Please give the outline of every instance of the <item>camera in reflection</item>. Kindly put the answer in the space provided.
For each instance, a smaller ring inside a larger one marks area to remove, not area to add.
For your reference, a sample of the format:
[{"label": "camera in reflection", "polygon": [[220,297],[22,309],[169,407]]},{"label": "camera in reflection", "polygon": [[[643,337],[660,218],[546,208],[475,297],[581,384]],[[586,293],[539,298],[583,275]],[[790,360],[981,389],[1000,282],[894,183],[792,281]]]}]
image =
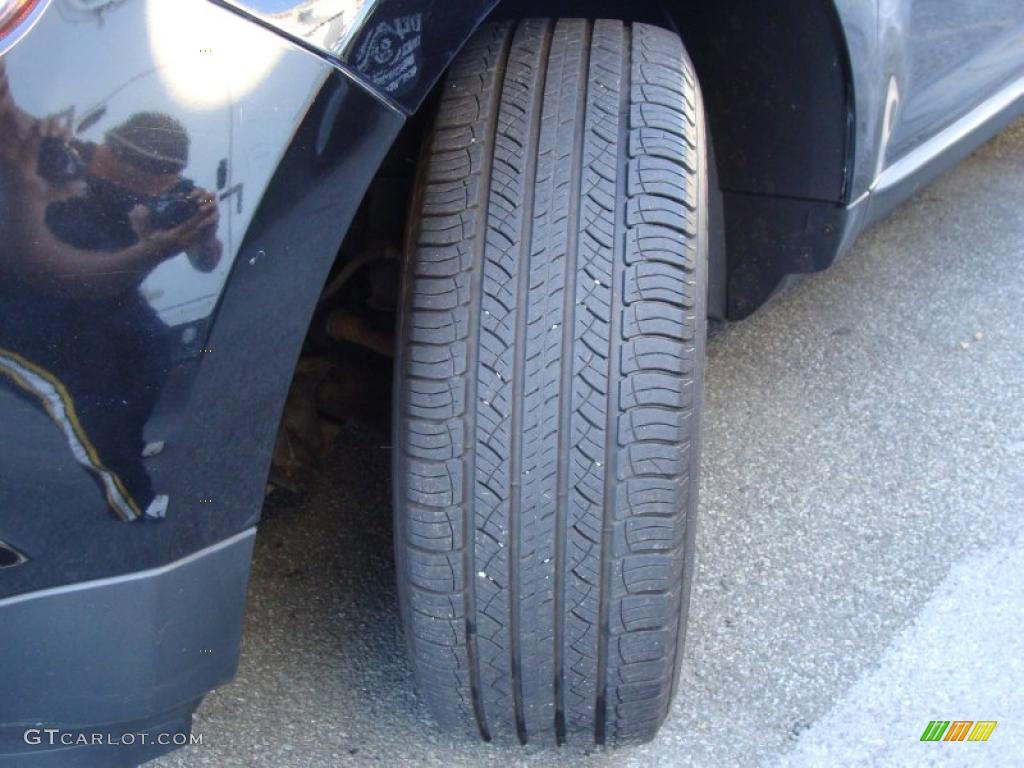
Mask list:
[{"label": "camera in reflection", "polygon": [[190,179],[181,179],[173,187],[156,197],[151,199],[147,204],[150,212],[150,223],[154,228],[164,230],[172,229],[184,223],[193,217],[198,210],[198,203],[193,196],[195,185]]},{"label": "camera in reflection", "polygon": [[37,173],[44,179],[54,184],[66,183],[82,177],[86,174],[88,165],[79,152],[59,137],[46,137],[41,141],[37,163]]},{"label": "camera in reflection", "polygon": [[[149,223],[154,229],[169,230],[185,223],[197,213],[200,204],[194,199],[195,185],[190,179],[179,179],[173,186],[158,195],[148,197],[141,201],[150,211]],[[61,184],[85,177],[88,171],[88,164],[76,147],[56,137],[47,137],[41,142],[37,167],[39,176],[54,184]]]}]

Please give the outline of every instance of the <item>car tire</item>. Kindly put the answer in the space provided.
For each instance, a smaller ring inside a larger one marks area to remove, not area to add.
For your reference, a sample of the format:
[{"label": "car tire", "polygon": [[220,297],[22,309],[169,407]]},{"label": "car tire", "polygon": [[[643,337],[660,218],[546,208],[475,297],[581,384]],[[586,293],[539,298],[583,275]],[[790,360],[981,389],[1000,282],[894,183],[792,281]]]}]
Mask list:
[{"label": "car tire", "polygon": [[396,561],[404,627],[419,691],[443,727],[503,742],[620,744],[650,740],[669,711],[679,667],[693,564],[700,442],[699,425],[706,325],[707,192],[703,110],[694,72],[678,35],[661,28],[610,20],[532,19],[484,25],[450,67],[421,160],[411,214],[396,358],[394,465]]}]

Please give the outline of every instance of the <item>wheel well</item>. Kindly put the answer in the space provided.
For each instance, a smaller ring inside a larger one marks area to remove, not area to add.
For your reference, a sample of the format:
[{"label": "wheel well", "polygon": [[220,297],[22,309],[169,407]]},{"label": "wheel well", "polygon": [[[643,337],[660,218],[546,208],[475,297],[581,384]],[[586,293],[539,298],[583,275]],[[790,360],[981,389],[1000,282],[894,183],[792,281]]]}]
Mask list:
[{"label": "wheel well", "polygon": [[787,274],[814,271],[831,264],[837,253],[843,205],[848,202],[853,150],[853,95],[848,53],[840,22],[832,0],[788,0],[784,2],[752,2],[745,0],[596,0],[502,0],[491,17],[576,16],[623,18],[673,27],[683,39],[700,79],[713,145],[725,239],[712,248],[709,309],[713,317],[744,317],[762,303]]},{"label": "wheel well", "polygon": [[[741,318],[758,306],[787,274],[812,271],[828,265],[836,255],[852,163],[852,85],[845,42],[832,0],[791,0],[759,4],[743,0],[555,0],[501,0],[488,18],[559,17],[623,18],[671,27],[681,35],[700,78],[711,136],[712,179],[709,314],[715,318]],[[347,265],[369,253],[401,254],[404,222],[417,160],[445,80],[441,78],[416,112],[411,115],[373,181],[335,263],[332,279]]]},{"label": "wheel well", "polygon": [[701,81],[709,121],[715,137],[722,189],[837,202],[846,194],[848,156],[851,146],[852,89],[848,52],[833,0],[787,0],[783,2],[752,2],[745,0],[619,0],[501,0],[490,17],[571,16],[621,18],[670,26],[681,35]]},{"label": "wheel well", "polygon": [[852,98],[847,50],[835,9],[829,0],[790,0],[784,3],[752,3],[747,0],[687,0],[670,4],[674,25],[684,40],[700,77],[716,151],[720,185],[724,191],[798,198],[833,203],[845,201],[848,182],[849,155],[852,148]]},{"label": "wheel well", "polygon": [[[492,17],[624,17],[674,28],[683,38],[701,81],[712,142],[710,283],[709,315],[714,318],[741,318],[761,304],[787,274],[823,269],[836,255],[846,200],[852,148],[852,89],[843,34],[830,0],[752,3],[747,0],[583,0],[503,0],[492,13]],[[416,112],[410,116],[370,186],[342,246],[311,325],[303,352],[305,366],[296,378],[283,424],[304,425],[317,440],[307,395],[319,393],[318,411],[340,419],[387,409],[386,394],[391,373],[386,353],[391,347],[404,229],[420,148],[428,133],[443,78]],[[302,474],[288,440],[279,438],[274,461],[276,483],[290,488]],[[333,381],[325,371],[358,371]]]}]

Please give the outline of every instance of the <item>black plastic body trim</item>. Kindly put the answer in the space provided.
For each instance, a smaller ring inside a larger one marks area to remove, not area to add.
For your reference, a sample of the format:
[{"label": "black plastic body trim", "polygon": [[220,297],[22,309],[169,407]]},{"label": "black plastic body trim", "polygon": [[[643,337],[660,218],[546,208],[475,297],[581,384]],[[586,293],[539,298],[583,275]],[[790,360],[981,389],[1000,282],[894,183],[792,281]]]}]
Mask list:
[{"label": "black plastic body trim", "polygon": [[[0,697],[0,764],[9,768],[56,766],[131,766],[174,748],[175,744],[157,744],[157,734],[189,734],[192,711],[207,691],[230,680],[237,668],[249,567],[256,528],[250,528],[215,545],[164,566],[132,574],[39,591],[0,600],[0,647],[4,651],[3,689],[13,694]],[[102,734],[114,740],[127,733],[149,733],[148,744],[61,745],[59,735],[52,747],[43,729],[56,729],[69,734]],[[26,730],[34,729],[27,740],[41,739],[41,744],[26,743]]]}]

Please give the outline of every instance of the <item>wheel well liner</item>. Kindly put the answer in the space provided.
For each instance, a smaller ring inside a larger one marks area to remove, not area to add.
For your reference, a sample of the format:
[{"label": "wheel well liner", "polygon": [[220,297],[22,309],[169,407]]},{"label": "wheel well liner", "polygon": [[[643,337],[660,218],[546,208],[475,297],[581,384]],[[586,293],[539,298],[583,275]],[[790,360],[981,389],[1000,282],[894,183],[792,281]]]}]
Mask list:
[{"label": "wheel well liner", "polygon": [[502,0],[488,18],[539,16],[607,17],[656,23],[674,28],[683,39],[700,79],[712,136],[726,246],[711,249],[709,313],[714,317],[743,318],[763,303],[788,274],[823,270],[838,256],[852,179],[854,142],[854,97],[849,54],[839,16],[832,0],[790,0],[771,2],[740,0],[636,0],[626,5],[619,0]]}]

